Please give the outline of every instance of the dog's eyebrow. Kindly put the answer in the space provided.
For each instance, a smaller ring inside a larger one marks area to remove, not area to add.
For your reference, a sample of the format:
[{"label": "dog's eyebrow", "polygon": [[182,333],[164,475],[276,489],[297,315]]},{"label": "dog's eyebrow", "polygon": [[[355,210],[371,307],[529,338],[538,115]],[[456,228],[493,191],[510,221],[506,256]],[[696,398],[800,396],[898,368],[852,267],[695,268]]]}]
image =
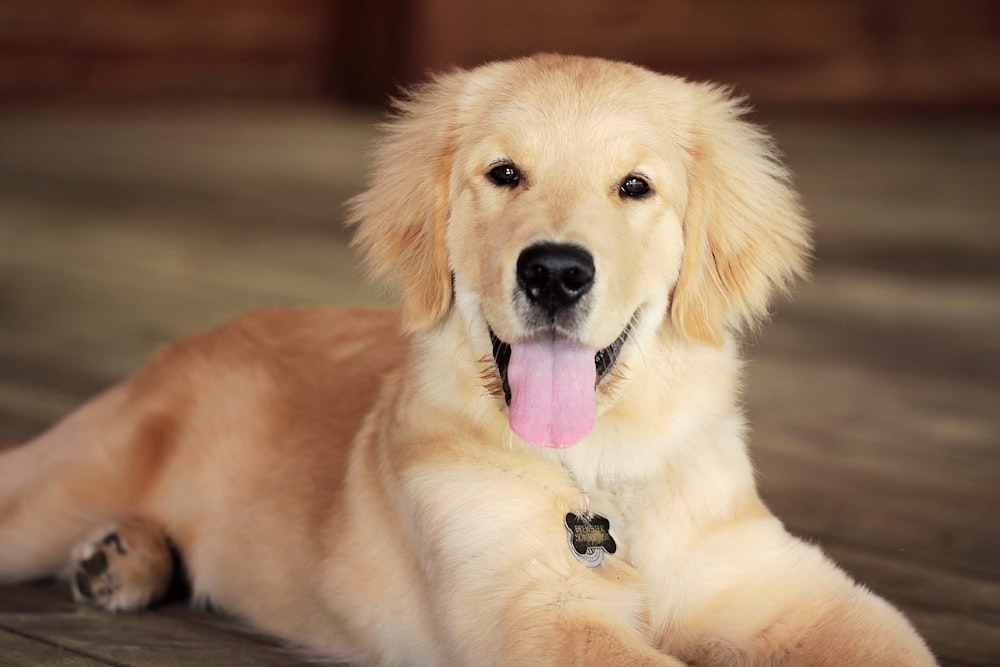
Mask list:
[{"label": "dog's eyebrow", "polygon": [[656,181],[655,177],[651,173],[645,169],[641,168],[635,168],[629,172],[629,175],[640,177],[648,181],[650,185],[655,185]]}]

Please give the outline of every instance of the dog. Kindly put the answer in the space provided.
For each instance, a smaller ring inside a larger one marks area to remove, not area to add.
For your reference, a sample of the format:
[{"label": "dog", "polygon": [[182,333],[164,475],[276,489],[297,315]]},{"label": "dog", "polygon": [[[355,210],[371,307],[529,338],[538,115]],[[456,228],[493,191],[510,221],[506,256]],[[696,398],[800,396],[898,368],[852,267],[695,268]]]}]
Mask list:
[{"label": "dog", "polygon": [[162,597],[170,577],[172,548],[181,554],[195,595],[258,629],[330,659],[359,665],[930,666],[936,661],[902,613],[851,580],[816,548],[790,535],[758,497],[739,403],[739,337],[765,319],[773,296],[804,274],[810,251],[810,226],[771,141],[727,90],[600,59],[543,55],[446,73],[407,93],[385,126],[367,188],[349,204],[356,246],[373,276],[399,288],[399,307],[261,310],[162,350],[135,375],[98,396],[36,439],[0,454],[0,577],[7,582],[67,573],[77,598],[112,611],[138,610]]}]

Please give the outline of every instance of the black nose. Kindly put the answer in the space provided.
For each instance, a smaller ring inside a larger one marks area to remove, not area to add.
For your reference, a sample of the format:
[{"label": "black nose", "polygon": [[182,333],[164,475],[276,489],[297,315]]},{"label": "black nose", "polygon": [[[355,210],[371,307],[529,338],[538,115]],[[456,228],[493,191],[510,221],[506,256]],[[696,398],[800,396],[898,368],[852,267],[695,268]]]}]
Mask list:
[{"label": "black nose", "polygon": [[526,248],[517,259],[517,278],[518,284],[531,302],[543,308],[551,315],[578,302],[592,287],[595,275],[595,268],[591,254],[579,246],[554,243],[541,243]]}]

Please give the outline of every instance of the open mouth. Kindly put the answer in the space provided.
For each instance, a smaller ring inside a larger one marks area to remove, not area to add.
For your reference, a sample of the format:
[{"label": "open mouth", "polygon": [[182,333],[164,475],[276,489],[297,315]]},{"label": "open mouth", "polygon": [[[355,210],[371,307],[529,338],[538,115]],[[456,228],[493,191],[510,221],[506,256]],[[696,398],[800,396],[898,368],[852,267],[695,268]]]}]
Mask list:
[{"label": "open mouth", "polygon": [[526,441],[537,446],[561,448],[577,444],[589,434],[596,421],[597,387],[615,368],[622,348],[632,331],[631,323],[610,346],[597,350],[549,329],[510,344],[502,341],[490,330],[494,358],[508,409],[508,417],[511,430]]},{"label": "open mouth", "polygon": [[[597,351],[594,355],[595,377],[595,388],[612,371],[617,363],[621,349],[629,337],[633,327],[631,321],[617,339],[608,346]],[[508,377],[508,370],[511,357],[511,344],[498,339],[492,329],[488,327],[490,337],[492,345],[492,353],[501,380],[505,401],[509,407],[511,400],[511,390]]]}]

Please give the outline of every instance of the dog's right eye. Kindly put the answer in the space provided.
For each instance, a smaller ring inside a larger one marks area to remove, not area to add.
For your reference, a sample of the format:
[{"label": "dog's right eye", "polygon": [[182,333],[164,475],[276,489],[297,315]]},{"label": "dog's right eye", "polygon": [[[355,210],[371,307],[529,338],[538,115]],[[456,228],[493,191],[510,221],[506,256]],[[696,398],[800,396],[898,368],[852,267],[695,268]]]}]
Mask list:
[{"label": "dog's right eye", "polygon": [[650,193],[651,189],[648,182],[644,179],[634,175],[626,178],[619,187],[619,192],[622,197],[636,198],[640,198],[644,197]]},{"label": "dog's right eye", "polygon": [[492,181],[495,185],[507,187],[514,187],[519,183],[521,176],[518,170],[512,164],[500,164],[493,167],[487,174],[487,178]]}]

